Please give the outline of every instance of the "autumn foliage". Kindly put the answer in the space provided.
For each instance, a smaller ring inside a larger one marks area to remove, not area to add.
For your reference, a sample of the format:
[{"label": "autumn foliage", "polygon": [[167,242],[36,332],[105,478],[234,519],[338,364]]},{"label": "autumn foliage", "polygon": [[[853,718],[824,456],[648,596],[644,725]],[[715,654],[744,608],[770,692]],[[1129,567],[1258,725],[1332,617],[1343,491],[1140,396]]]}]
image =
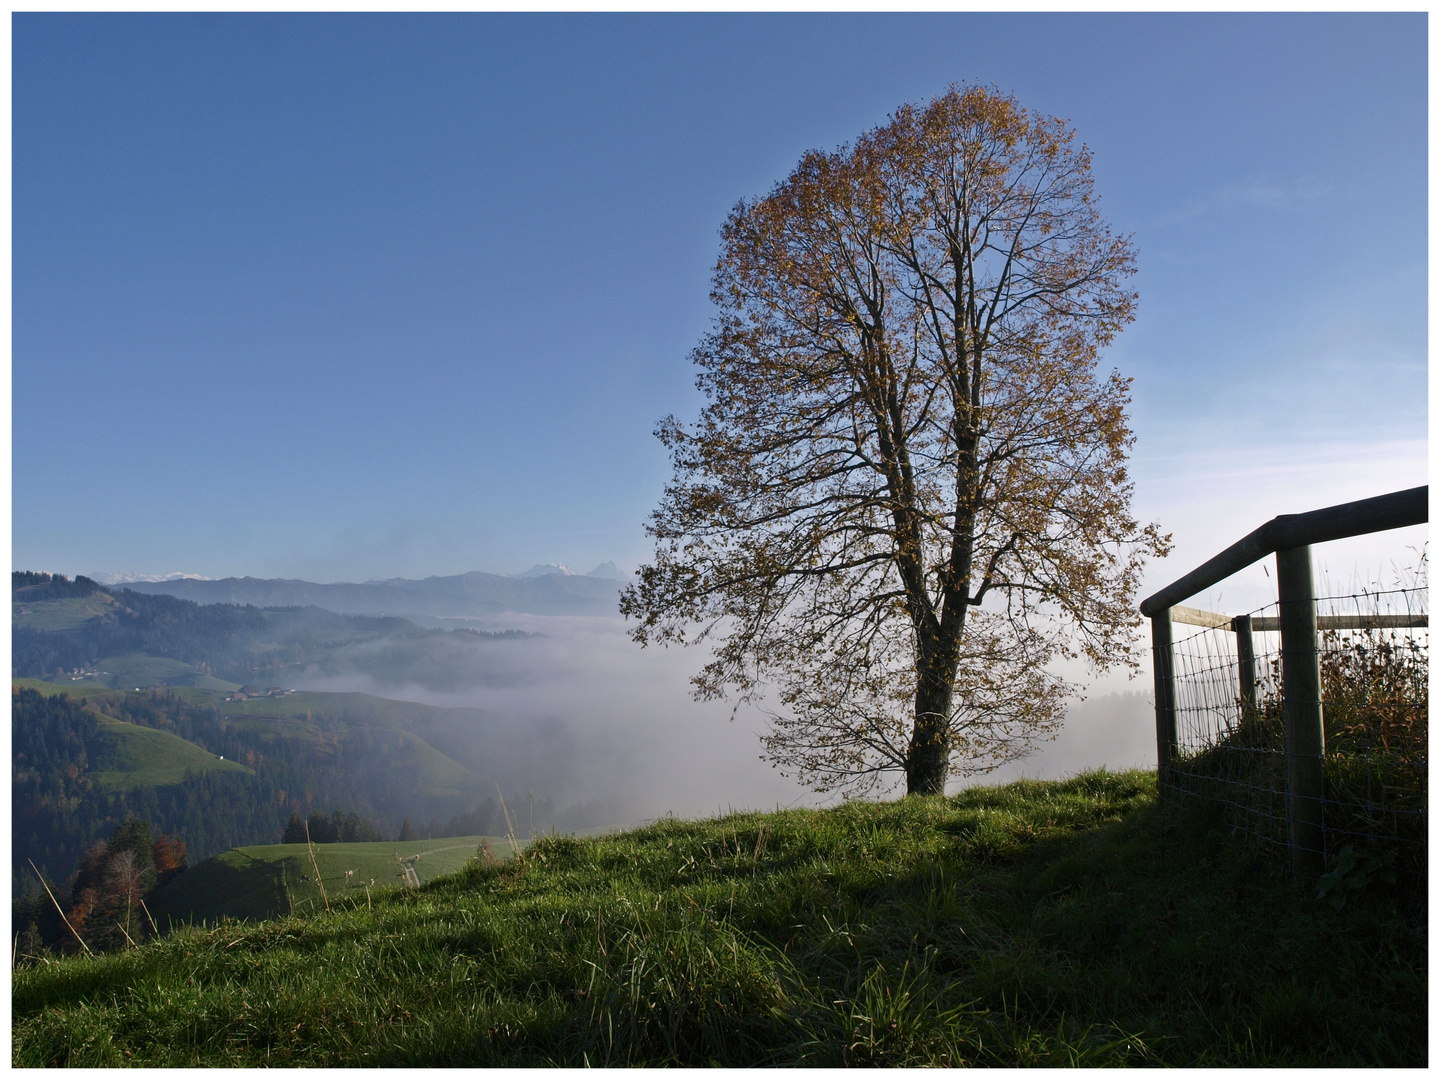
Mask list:
[{"label": "autumn foliage", "polygon": [[810,152],[768,196],[738,205],[726,222],[712,293],[717,318],[692,355],[707,404],[693,426],[668,417],[657,432],[671,454],[675,475],[648,524],[656,555],[621,601],[639,643],[709,641],[715,656],[695,678],[698,695],[756,701],[772,715],[765,753],[819,789],[865,790],[887,772],[904,771],[909,792],[939,793],[949,777],[983,771],[1025,752],[1057,729],[1070,687],[1046,665],[1061,657],[1084,656],[1096,669],[1135,662],[1135,593],[1144,556],[1164,553],[1169,540],[1130,516],[1128,379],[1098,370],[1099,351],[1134,317],[1134,249],[1103,222],[1093,193],[1090,155],[1061,120],[1026,112],[1013,98],[973,85],[897,111],[892,120],[834,153]]},{"label": "autumn foliage", "polygon": [[[84,855],[70,884],[71,903],[65,918],[92,951],[101,951],[141,940],[153,929],[143,913],[142,900],[153,888],[172,879],[189,865],[183,839],[165,834],[152,842],[149,824],[141,819],[130,819],[120,824],[108,842],[97,842]],[[66,947],[79,947],[72,940]]]}]

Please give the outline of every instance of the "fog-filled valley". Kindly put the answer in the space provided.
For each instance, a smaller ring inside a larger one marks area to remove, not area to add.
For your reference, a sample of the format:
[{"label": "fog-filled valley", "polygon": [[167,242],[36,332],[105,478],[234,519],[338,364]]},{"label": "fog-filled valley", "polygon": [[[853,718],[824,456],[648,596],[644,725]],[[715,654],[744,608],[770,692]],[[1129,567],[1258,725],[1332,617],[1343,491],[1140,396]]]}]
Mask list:
[{"label": "fog-filled valley", "polygon": [[[489,625],[521,630],[536,636],[503,640],[463,637],[360,644],[336,660],[297,672],[293,685],[315,690],[354,691],[448,707],[477,707],[514,717],[514,726],[491,734],[487,752],[501,775],[524,776],[526,783],[566,801],[599,800],[629,822],[664,815],[695,816],[730,808],[829,803],[834,797],[813,794],[761,759],[759,736],[768,721],[759,709],[693,700],[689,679],[704,660],[697,649],[637,647],[619,617],[511,615]],[[988,779],[1016,776],[1061,776],[1106,763],[1120,768],[1154,761],[1154,733],[1149,694],[1136,684],[1129,693],[1110,693],[1076,704],[1061,736],[1030,757],[1003,767]],[[890,794],[904,791],[898,777]]]},{"label": "fog-filled valley", "polygon": [[[88,580],[42,582],[17,575],[14,609],[14,675],[84,690],[101,686],[128,694],[178,692],[209,695],[196,705],[214,708],[220,725],[244,704],[247,716],[265,712],[265,688],[372,697],[437,707],[404,729],[453,761],[465,774],[446,801],[416,799],[413,809],[371,798],[361,800],[388,823],[399,815],[438,821],[492,796],[541,802],[545,824],[585,828],[616,827],[665,816],[699,816],[729,809],[825,804],[839,796],[814,794],[761,757],[760,737],[768,722],[760,708],[694,699],[689,679],[707,657],[699,649],[638,647],[618,613],[594,614],[601,601],[614,612],[619,582],[550,574],[518,582],[489,575],[384,583],[379,592],[393,603],[409,599],[418,612],[378,607],[375,586],[317,585],[301,582],[208,582],[202,596],[246,596],[292,602],[283,608],[199,602],[170,594],[196,592],[192,580],[105,587]],[[1077,704],[1063,732],[1035,754],[976,779],[1063,776],[1101,764],[1122,767],[1153,762],[1153,726],[1142,685]],[[336,732],[358,723],[338,698],[306,717],[317,725],[332,712]],[[294,606],[318,595],[371,615]],[[314,794],[300,800],[292,781],[285,805],[310,810]],[[361,770],[369,778],[380,764],[371,762]],[[887,793],[901,793],[898,776]]]},{"label": "fog-filled valley", "polygon": [[509,615],[504,623],[536,636],[503,640],[453,636],[413,643],[414,663],[406,667],[396,661],[411,642],[358,645],[328,671],[318,664],[296,674],[295,685],[324,691],[356,691],[453,708],[477,707],[511,718],[504,732],[492,732],[482,752],[499,780],[508,778],[567,802],[601,801],[622,824],[672,813],[688,817],[733,807],[788,805],[806,799],[807,793],[758,759],[760,715],[750,710],[732,718],[728,704],[693,702],[687,681],[696,657],[679,650],[642,650],[629,640],[619,617]]}]

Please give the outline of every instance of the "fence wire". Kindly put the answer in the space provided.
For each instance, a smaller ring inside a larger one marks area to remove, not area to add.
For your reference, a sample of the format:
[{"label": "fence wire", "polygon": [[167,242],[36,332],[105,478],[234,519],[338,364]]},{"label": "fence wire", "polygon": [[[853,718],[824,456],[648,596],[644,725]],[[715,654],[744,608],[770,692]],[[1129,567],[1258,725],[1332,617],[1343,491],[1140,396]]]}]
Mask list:
[{"label": "fence wire", "polygon": [[[1427,872],[1428,804],[1428,588],[1419,587],[1324,597],[1316,601],[1325,743],[1323,814],[1324,854],[1333,858],[1346,844],[1358,852],[1396,854],[1397,868],[1422,875]],[[1173,642],[1177,752],[1171,775],[1177,790],[1223,804],[1227,823],[1280,853],[1290,849],[1286,793],[1286,756],[1278,603],[1249,613],[1253,666],[1244,664],[1243,624],[1200,629]]]}]

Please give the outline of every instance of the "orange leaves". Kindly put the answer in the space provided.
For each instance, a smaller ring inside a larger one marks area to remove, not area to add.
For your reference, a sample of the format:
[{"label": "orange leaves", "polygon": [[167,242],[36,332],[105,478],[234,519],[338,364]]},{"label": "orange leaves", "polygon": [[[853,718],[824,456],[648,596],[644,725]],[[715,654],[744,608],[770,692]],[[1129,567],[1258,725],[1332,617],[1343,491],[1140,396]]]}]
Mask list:
[{"label": "orange leaves", "polygon": [[178,837],[164,834],[153,843],[152,854],[156,873],[161,883],[165,883],[188,866],[188,855],[184,840]]}]

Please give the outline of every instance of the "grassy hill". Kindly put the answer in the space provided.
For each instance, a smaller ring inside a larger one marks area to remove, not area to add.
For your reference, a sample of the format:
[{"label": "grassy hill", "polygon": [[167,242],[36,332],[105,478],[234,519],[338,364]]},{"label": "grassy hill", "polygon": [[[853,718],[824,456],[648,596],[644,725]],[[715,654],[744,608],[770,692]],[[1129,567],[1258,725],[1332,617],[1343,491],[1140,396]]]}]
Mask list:
[{"label": "grassy hill", "polygon": [[[430,799],[454,802],[459,810],[475,798],[482,785],[474,771],[431,744],[423,734],[469,733],[493,716],[479,709],[448,709],[354,693],[298,692],[281,697],[226,701],[227,690],[192,685],[168,688],[187,703],[221,709],[228,727],[262,737],[282,737],[306,743],[327,754],[333,752],[335,731],[370,728],[395,734],[401,744],[389,753],[391,767],[405,767],[416,794]],[[198,771],[218,767],[244,768],[192,744],[152,729],[126,724],[112,730],[118,735],[113,757],[96,766],[107,774],[102,783],[129,788],[179,782],[186,762]],[[116,687],[90,682],[55,683],[37,679],[15,678],[11,685],[48,695],[63,694],[84,698],[93,705],[129,695],[140,701],[145,695],[122,684]],[[142,749],[153,736],[155,755],[150,759]],[[476,741],[469,737],[457,743],[462,746]],[[138,772],[128,780],[121,774]],[[155,779],[173,774],[177,779]]]},{"label": "grassy hill", "polygon": [[596,838],[544,837],[506,865],[468,867],[415,889],[343,897],[330,911],[178,932],[156,942],[94,960],[73,957],[15,971],[11,1060],[18,1066],[886,1065],[1424,1066],[1427,1062],[1427,942],[1422,897],[1386,894],[1376,882],[1337,911],[1205,814],[1156,805],[1153,773],[1097,774],[1057,783],[1026,782],[935,798],[659,823],[639,831]]},{"label": "grassy hill", "polygon": [[[314,867],[306,845],[282,844],[237,848],[204,861],[156,892],[146,901],[161,926],[184,923],[214,923],[224,919],[261,920],[292,912],[321,910],[327,897],[332,905],[364,897],[368,886],[386,889],[399,883],[402,871],[396,857],[419,856],[414,866],[422,883],[458,870],[476,855],[481,842],[488,842],[498,858],[510,857],[509,844],[501,838],[477,836],[406,842],[314,844]],[[324,895],[315,879],[317,868]]]},{"label": "grassy hill", "polygon": [[113,616],[120,605],[109,592],[98,591],[88,595],[28,600],[12,601],[12,624],[18,627],[49,632],[73,629],[92,619]]},{"label": "grassy hill", "polygon": [[[281,697],[259,697],[241,701],[226,701],[229,688],[184,685],[167,688],[190,704],[219,707],[230,718],[252,717],[263,720],[308,721],[319,719],[343,719],[347,724],[405,730],[450,724],[469,725],[495,720],[496,714],[475,708],[447,708],[353,692],[298,691]],[[112,686],[92,681],[52,682],[40,678],[12,678],[12,686],[34,689],[43,694],[68,694],[98,701],[135,692],[132,686]]]},{"label": "grassy hill", "polygon": [[[167,732],[125,722],[97,713],[100,730],[96,757],[90,762],[88,774],[98,787],[110,791],[174,785],[184,781],[187,772],[198,775],[213,771],[227,771],[254,774],[252,770],[237,762],[223,759],[203,748]],[[82,681],[69,684],[57,684],[35,679],[12,679],[13,687],[31,689],[45,695],[63,694],[81,698],[94,705],[111,698],[123,696],[124,692],[101,685]]]},{"label": "grassy hill", "polygon": [[103,752],[92,762],[89,774],[96,785],[106,790],[128,790],[145,787],[159,787],[178,784],[185,780],[187,773],[200,774],[211,771],[233,771],[253,775],[253,770],[237,762],[225,760],[196,745],[169,733],[116,720],[106,716],[97,716],[100,727],[98,742]]},{"label": "grassy hill", "polygon": [[101,658],[95,665],[101,680],[105,685],[124,690],[149,688],[158,685],[197,687],[217,691],[238,690],[241,684],[215,678],[195,669],[194,665],[173,659],[141,653],[129,653],[123,655]]},{"label": "grassy hill", "polygon": [[405,758],[414,762],[422,777],[417,792],[436,798],[473,798],[483,775],[492,783],[503,778],[495,773],[495,763],[488,755],[496,740],[484,736],[500,719],[495,713],[475,708],[446,708],[352,692],[344,693],[301,691],[278,698],[261,698],[240,702],[220,701],[220,695],[194,688],[181,688],[176,692],[196,703],[214,703],[233,724],[253,723],[255,731],[291,732],[318,731],[316,723],[342,721],[348,727],[400,732],[406,737]]},{"label": "grassy hill", "polygon": [[[277,698],[262,697],[249,700],[223,703],[226,714],[292,718],[322,714],[344,715],[353,723],[366,723],[384,726],[403,726],[451,711],[440,707],[352,692],[340,693],[313,691],[301,691]],[[182,695],[195,700],[214,699],[213,695],[200,694],[188,689],[179,691]]]},{"label": "grassy hill", "polygon": [[369,727],[399,734],[404,744],[393,753],[395,762],[404,761],[415,773],[417,795],[463,803],[480,790],[480,781],[473,771],[427,741],[423,734],[458,727],[485,715],[481,710],[440,708],[357,693],[298,692],[277,698],[260,698],[243,701],[221,701],[218,695],[202,694],[193,689],[180,692],[190,700],[213,702],[236,728],[315,739],[323,738],[323,724],[339,721],[349,728]]}]

